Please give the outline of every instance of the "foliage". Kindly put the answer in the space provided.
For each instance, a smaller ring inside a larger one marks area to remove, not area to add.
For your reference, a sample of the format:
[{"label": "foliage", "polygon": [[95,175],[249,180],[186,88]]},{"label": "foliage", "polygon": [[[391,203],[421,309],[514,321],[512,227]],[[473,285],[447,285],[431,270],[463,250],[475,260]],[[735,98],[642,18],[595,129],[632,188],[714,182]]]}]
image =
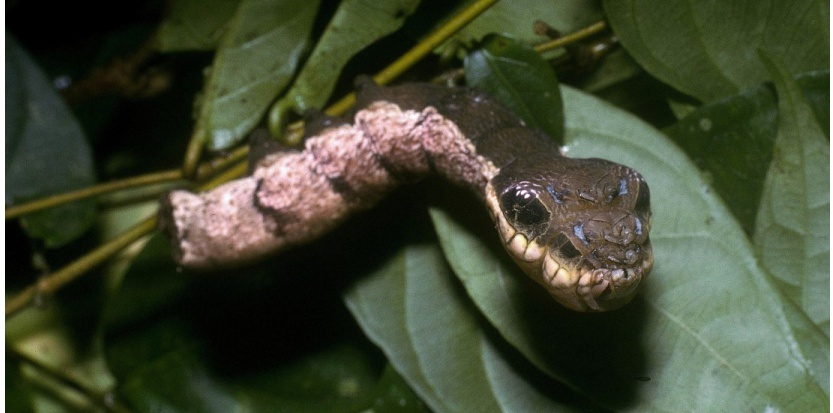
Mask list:
[{"label": "foliage", "polygon": [[[6,40],[6,149],[6,204],[14,204],[93,184],[95,180],[90,149],[86,144],[83,131],[36,64],[10,35]],[[42,239],[47,246],[56,247],[65,244],[84,232],[93,224],[95,211],[93,202],[86,201],[36,213],[25,218],[23,224],[32,237]]]},{"label": "foliage", "polygon": [[[527,120],[562,141],[569,156],[607,158],[636,168],[647,178],[652,194],[655,268],[637,299],[621,311],[581,315],[558,307],[506,257],[481,204],[458,189],[438,182],[409,186],[317,242],[250,267],[213,274],[183,274],[171,260],[167,241],[157,234],[134,247],[98,281],[88,278],[49,300],[47,311],[32,306],[6,321],[8,411],[85,411],[109,406],[116,411],[345,411],[533,411],[825,411],[829,403],[829,2],[731,2],[574,0],[547,2],[502,2],[471,23],[456,40],[468,48],[430,58],[406,77],[425,81],[462,66],[466,81],[491,92]],[[20,25],[9,28],[23,46],[7,35],[7,204],[91,184],[95,169],[105,180],[145,168],[173,167],[189,138],[180,125],[190,125],[193,139],[210,149],[229,149],[258,126],[277,130],[309,108],[320,107],[348,92],[354,75],[378,71],[463,7],[440,2],[345,0],[337,4],[275,0],[210,1],[176,0],[142,32],[158,55],[144,70],[175,71],[170,91],[142,102],[96,98],[67,110],[36,65],[49,73],[86,72],[132,50],[123,46],[102,61],[54,52],[77,43],[36,39]],[[623,46],[584,74],[566,69],[564,52],[549,61],[532,51],[534,17],[568,33],[604,17]],[[77,211],[37,227],[28,215],[20,244],[42,239],[50,249],[35,248],[50,261],[60,262],[96,237],[80,237],[96,216],[89,202],[64,206]],[[128,23],[116,30],[102,22],[101,37],[117,43],[136,36]],[[99,210],[97,230],[108,234],[125,209]],[[21,263],[7,280],[9,294],[34,279]],[[114,150],[113,138],[139,126],[139,137]],[[7,255],[27,255],[13,247],[7,236]]]}]

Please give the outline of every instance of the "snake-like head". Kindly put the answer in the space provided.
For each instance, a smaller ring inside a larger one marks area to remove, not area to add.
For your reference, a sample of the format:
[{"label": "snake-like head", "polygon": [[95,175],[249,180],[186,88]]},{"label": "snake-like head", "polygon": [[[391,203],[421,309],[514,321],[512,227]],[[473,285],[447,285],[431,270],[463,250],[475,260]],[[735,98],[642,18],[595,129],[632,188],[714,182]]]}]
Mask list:
[{"label": "snake-like head", "polygon": [[487,187],[487,200],[506,249],[522,269],[546,288],[555,299],[564,306],[577,311],[605,311],[620,307],[634,298],[641,280],[652,270],[653,256],[649,235],[651,223],[650,196],[648,185],[639,173],[625,166],[600,159],[546,158],[515,159],[500,170]]}]

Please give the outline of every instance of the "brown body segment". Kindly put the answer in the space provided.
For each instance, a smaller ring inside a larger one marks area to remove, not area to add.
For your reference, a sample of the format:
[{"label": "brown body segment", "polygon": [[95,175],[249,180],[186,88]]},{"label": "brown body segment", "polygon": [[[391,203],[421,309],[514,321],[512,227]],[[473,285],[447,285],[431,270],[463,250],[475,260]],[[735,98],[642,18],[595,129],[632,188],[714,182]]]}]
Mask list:
[{"label": "brown body segment", "polygon": [[631,300],[641,279],[649,272],[653,262],[649,239],[650,217],[647,185],[638,173],[624,166],[599,159],[572,159],[563,156],[554,142],[540,131],[526,127],[521,119],[489,96],[472,88],[449,88],[419,83],[385,89],[365,81],[359,83],[358,104],[351,123],[337,123],[306,138],[304,150],[274,153],[264,157],[254,166],[252,175],[201,194],[173,190],[163,201],[161,223],[174,242],[176,259],[182,266],[207,269],[231,266],[256,259],[294,245],[311,242],[339,224],[356,211],[372,207],[381,197],[401,184],[434,172],[477,194],[489,208],[507,251],[533,279],[545,286],[560,303],[578,311],[596,311],[616,308]]}]

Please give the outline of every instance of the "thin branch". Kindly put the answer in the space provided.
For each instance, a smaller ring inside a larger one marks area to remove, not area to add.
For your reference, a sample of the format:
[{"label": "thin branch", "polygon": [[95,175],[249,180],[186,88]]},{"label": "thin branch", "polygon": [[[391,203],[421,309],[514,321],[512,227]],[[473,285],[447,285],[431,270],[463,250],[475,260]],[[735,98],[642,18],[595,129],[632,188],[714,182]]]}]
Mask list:
[{"label": "thin branch", "polygon": [[176,181],[182,179],[180,171],[174,170],[170,170],[143,175],[121,180],[100,184],[88,187],[78,190],[50,196],[26,203],[7,207],[5,210],[5,220],[12,219],[41,210],[84,199],[135,187],[157,184]]},{"label": "thin branch", "polygon": [[248,165],[246,161],[241,161],[232,166],[222,173],[197,187],[197,191],[204,191],[213,188],[222,184],[241,177],[248,173]]},{"label": "thin branch", "polygon": [[[6,207],[5,212],[5,219],[9,220],[41,210],[51,208],[68,203],[129,189],[163,183],[174,182],[183,179],[182,171],[178,170],[167,170],[138,176],[116,181],[95,185],[78,190],[54,195],[17,205]],[[200,165],[197,174],[197,180],[205,179],[219,171],[237,163],[248,155],[248,148],[239,148],[226,156],[209,161]]]},{"label": "thin branch", "polygon": [[[374,81],[381,85],[387,84],[407,70],[420,60],[439,46],[494,4],[498,0],[481,0],[474,3],[456,15],[450,20],[388,66],[373,77]],[[332,116],[344,114],[355,102],[355,94],[351,93],[329,107],[325,112]]]},{"label": "thin branch", "polygon": [[[536,45],[533,49],[537,52],[541,53],[558,48],[567,46],[585,39],[606,29],[607,27],[605,21],[600,21],[577,31],[550,41]],[[432,79],[431,82],[436,83],[443,83],[449,80],[454,80],[463,78],[465,74],[464,68],[458,68],[448,71]]]},{"label": "thin branch", "polygon": [[146,219],[135,226],[80,258],[48,276],[42,278],[37,282],[29,286],[6,301],[5,311],[7,319],[14,314],[30,305],[41,294],[51,295],[68,283],[78,278],[86,272],[99,265],[135,241],[153,232],[156,228],[157,219],[155,215]]},{"label": "thin branch", "polygon": [[603,21],[600,21],[589,26],[577,31],[547,42],[535,46],[534,49],[536,52],[541,53],[568,45],[577,42],[601,32],[607,28],[607,24]]},{"label": "thin branch", "polygon": [[[66,284],[73,281],[81,276],[86,272],[99,265],[125,248],[133,242],[151,233],[156,229],[157,219],[155,215],[146,219],[109,242],[104,244],[50,275],[43,278],[6,301],[6,319],[34,302],[39,295],[46,294],[53,294]],[[223,159],[222,166],[235,162],[222,173],[198,187],[199,190],[205,190],[246,174],[248,165],[241,158],[245,159],[246,150],[238,150]]]},{"label": "thin branch", "polygon": [[[156,217],[152,216],[117,237],[35,284],[28,287],[6,302],[6,319],[32,303],[39,294],[52,294],[66,284],[81,276],[85,272],[100,264],[136,240],[151,233],[156,228]],[[462,11],[446,24],[379,73],[373,78],[377,83],[385,84],[406,70],[496,2],[498,0],[480,0]],[[202,185],[197,189],[204,190],[236,178],[246,174],[247,165],[243,160],[248,154],[249,146],[242,146],[223,160],[223,166],[230,166],[228,170]],[[350,94],[329,107],[325,112],[329,114],[343,114],[355,103],[355,94]],[[304,130],[300,122],[289,126],[297,130]],[[183,171],[176,171],[178,179],[183,176]],[[216,170],[216,165],[208,165],[207,169]],[[192,157],[198,152],[188,150]],[[169,170],[170,177],[175,173]]]}]

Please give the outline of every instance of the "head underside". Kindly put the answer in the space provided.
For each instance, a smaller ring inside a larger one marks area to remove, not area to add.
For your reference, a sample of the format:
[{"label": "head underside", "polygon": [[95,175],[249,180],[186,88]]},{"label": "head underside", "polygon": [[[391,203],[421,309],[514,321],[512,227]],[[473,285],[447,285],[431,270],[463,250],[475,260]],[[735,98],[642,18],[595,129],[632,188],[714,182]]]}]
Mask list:
[{"label": "head underside", "polygon": [[564,306],[577,311],[604,311],[621,307],[633,298],[643,277],[647,276],[653,264],[653,255],[649,238],[651,219],[649,188],[641,175],[628,167],[600,159],[584,159],[540,157],[517,159],[504,166],[488,185],[486,197],[506,249],[522,269],[546,288],[555,299]]}]

